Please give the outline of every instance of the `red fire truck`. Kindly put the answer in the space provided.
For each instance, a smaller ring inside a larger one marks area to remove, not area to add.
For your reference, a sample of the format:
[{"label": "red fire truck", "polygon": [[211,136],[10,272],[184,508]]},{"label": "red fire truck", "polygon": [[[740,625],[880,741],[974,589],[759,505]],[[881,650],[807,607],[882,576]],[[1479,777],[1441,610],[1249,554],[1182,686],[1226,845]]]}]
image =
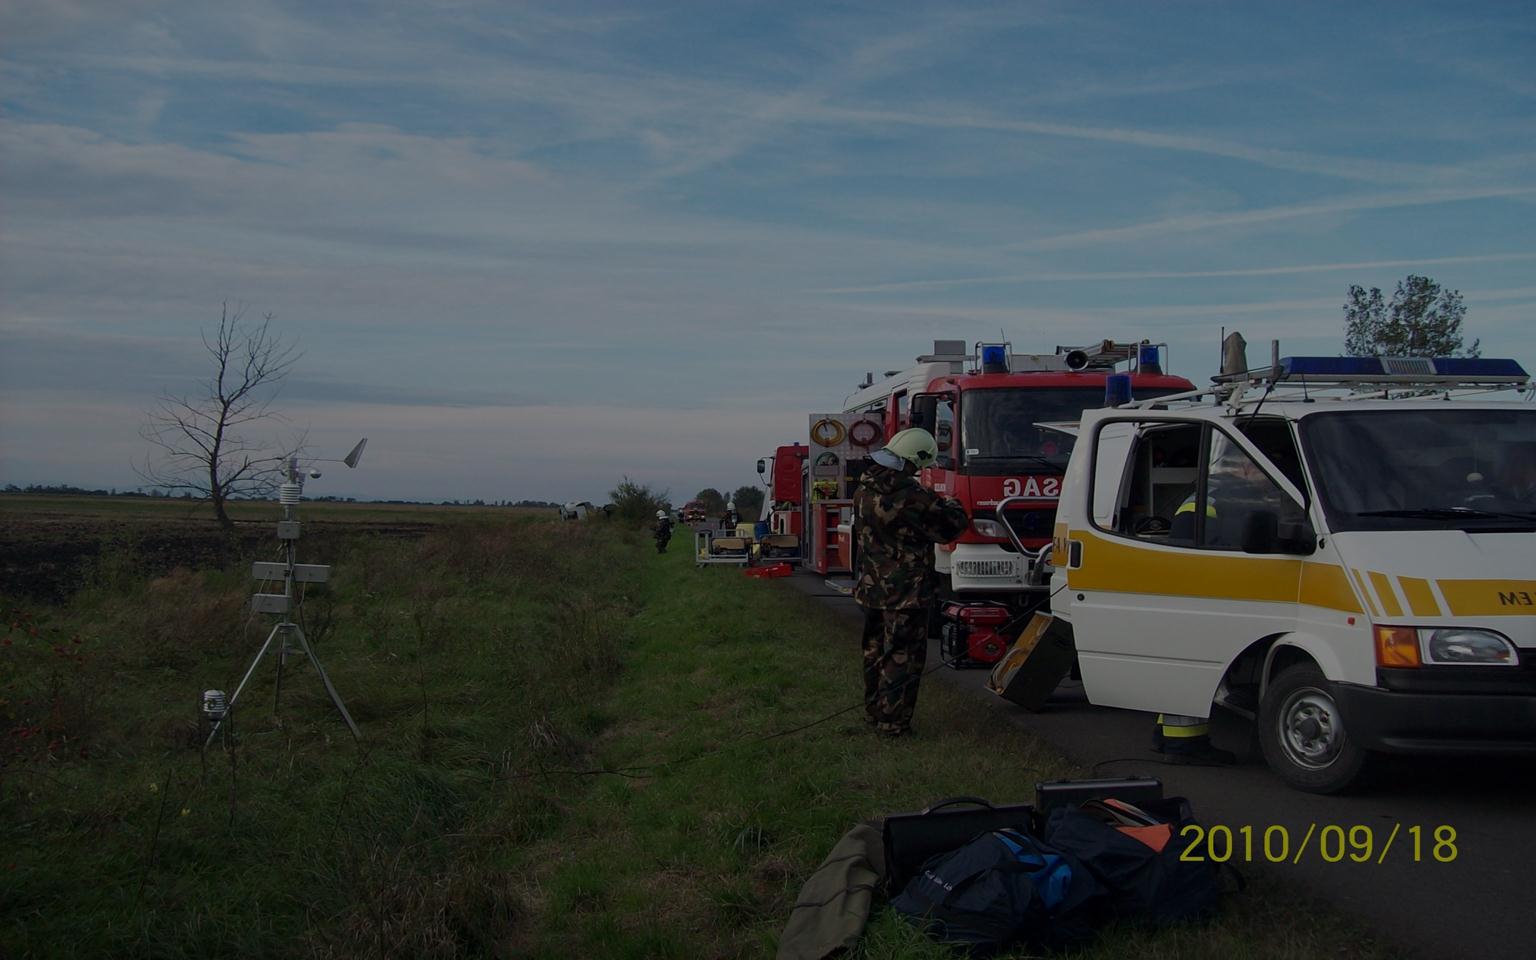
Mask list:
[{"label": "red fire truck", "polygon": [[[855,567],[851,499],[858,477],[887,437],[912,425],[930,430],[939,445],[939,458],[919,475],[921,484],[964,503],[973,523],[956,543],[935,549],[935,566],[949,587],[941,611],[944,655],[985,665],[1002,657],[1011,628],[1048,603],[1051,539],[1061,478],[1071,451],[1073,436],[1039,425],[1056,421],[1076,423],[1082,410],[1193,390],[1191,381],[1164,373],[1165,345],[1106,341],[1079,347],[1057,347],[1052,354],[1015,354],[1010,344],[940,340],[908,370],[887,372],[878,382],[871,373],[835,414],[810,415],[809,443],[779,447],[773,458],[767,509],[773,533],[795,535],[807,567],[824,577],[850,573]],[[767,480],[768,464],[759,460],[759,470]]]}]

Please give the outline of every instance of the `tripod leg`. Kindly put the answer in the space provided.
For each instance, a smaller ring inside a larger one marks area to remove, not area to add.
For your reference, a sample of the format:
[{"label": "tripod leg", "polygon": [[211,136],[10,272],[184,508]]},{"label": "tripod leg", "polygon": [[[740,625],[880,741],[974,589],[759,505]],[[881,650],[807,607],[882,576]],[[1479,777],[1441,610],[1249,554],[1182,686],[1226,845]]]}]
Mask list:
[{"label": "tripod leg", "polygon": [[286,631],[293,625],[286,623],[280,623],[275,629],[283,633],[277,652],[277,662],[276,679],[274,693],[274,713],[276,713],[280,705],[280,698],[283,674],[287,653],[287,640]]},{"label": "tripod leg", "polygon": [[[268,650],[283,628],[284,624],[278,624],[273,629],[253,660],[232,696],[228,700],[226,704],[226,716],[234,707],[241,694]],[[220,731],[223,721],[215,722],[205,743],[204,748],[211,744]]]},{"label": "tripod leg", "polygon": [[299,645],[303,650],[319,675],[332,702],[350,729],[355,739],[360,740],[361,736],[360,731],[348,712],[341,698],[335,689],[322,665],[314,653],[301,629],[296,624],[291,628],[298,639]]}]

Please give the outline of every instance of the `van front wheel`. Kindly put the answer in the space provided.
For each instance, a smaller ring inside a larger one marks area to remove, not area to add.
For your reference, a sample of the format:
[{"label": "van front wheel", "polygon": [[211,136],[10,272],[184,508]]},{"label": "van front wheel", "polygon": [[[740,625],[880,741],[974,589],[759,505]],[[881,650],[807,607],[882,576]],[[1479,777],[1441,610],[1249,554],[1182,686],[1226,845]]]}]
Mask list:
[{"label": "van front wheel", "polygon": [[1259,741],[1267,763],[1288,785],[1307,792],[1329,794],[1345,791],[1362,780],[1373,756],[1350,740],[1342,713],[1332,692],[1332,686],[1313,663],[1298,663],[1284,669],[1266,689],[1259,711]]}]

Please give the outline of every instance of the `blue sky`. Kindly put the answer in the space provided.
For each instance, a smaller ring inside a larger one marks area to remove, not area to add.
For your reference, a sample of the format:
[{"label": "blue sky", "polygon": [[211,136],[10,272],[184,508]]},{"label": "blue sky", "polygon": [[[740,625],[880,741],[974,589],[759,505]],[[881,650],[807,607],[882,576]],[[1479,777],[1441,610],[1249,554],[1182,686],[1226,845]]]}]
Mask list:
[{"label": "blue sky", "polygon": [[1468,332],[1491,354],[1536,360],[1536,12],[1528,4],[902,3],[190,3],[147,0],[0,1],[0,482],[131,487],[147,447],[137,431],[157,393],[182,390],[205,371],[197,336],[228,299],[273,322],[304,354],[277,403],[320,455],[341,455],[359,435],[371,438],[363,470],[329,475],[309,492],[381,497],[600,500],[623,474],[685,498],[701,487],[755,483],[754,459],[804,434],[807,412],[834,410],[865,371],[900,368],[937,338],[1007,337],[1026,353],[1108,337],[1168,341],[1175,371],[1202,380],[1214,371],[1222,326],[1294,353],[1342,350],[1341,304],[1351,282],[1388,290],[1408,273],[1425,273],[1466,296]]}]

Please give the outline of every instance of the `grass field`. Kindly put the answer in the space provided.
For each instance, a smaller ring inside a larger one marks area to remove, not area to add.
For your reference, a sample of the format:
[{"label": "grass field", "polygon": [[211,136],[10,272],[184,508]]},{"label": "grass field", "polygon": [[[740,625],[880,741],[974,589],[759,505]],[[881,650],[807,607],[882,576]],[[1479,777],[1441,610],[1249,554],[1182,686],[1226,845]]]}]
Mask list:
[{"label": "grass field", "polygon": [[[195,701],[206,686],[231,690],[272,624],[245,614],[245,561],[136,579],[132,559],[111,554],[66,603],[7,598],[0,667],[0,956],[281,957],[769,957],[801,883],[853,823],[960,793],[1027,800],[1036,780],[1079,773],[1050,750],[940,683],[925,684],[913,740],[875,740],[853,709],[792,735],[773,736],[853,706],[859,697],[857,642],[850,628],[780,583],[750,581],[733,568],[694,569],[682,541],[659,557],[643,538],[600,523],[567,524],[485,510],[449,521],[434,517],[408,538],[337,529],[301,559],[336,564],[334,581],[305,602],[305,627],[365,736],[355,745],[309,667],[290,661],[276,715],[270,658],[241,702],[232,743],[201,754]],[[1289,891],[1257,882],[1213,924],[1154,933],[1110,930],[1085,957],[1391,956],[1360,930]],[[858,955],[869,958],[950,957],[888,914],[876,915]]]}]

